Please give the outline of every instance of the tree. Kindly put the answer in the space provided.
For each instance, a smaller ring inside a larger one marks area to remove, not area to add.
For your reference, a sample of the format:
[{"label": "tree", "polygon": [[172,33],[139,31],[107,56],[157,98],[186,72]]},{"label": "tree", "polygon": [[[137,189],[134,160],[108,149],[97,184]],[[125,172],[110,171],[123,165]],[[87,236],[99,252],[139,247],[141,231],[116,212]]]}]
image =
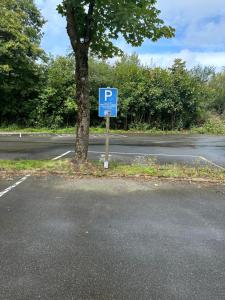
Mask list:
[{"label": "tree", "polygon": [[34,3],[33,0],[1,0],[0,7],[0,92],[1,96],[0,103],[1,109],[0,118],[0,123],[2,123],[6,120],[12,122],[20,122],[25,123],[30,107],[34,105],[33,101],[37,96],[39,88],[39,84],[43,76],[43,67],[36,62],[44,57],[44,52],[40,47],[40,41],[42,36],[41,29],[44,23],[44,21]]},{"label": "tree", "polygon": [[121,53],[120,49],[113,45],[113,41],[122,36],[127,42],[133,46],[140,46],[146,38],[156,41],[161,37],[171,38],[174,34],[174,29],[168,26],[165,26],[163,20],[159,18],[160,11],[156,7],[156,0],[63,0],[58,7],[58,12],[67,18],[67,31],[75,54],[76,68],[76,98],[78,109],[77,121],[76,150],[75,158],[76,162],[81,163],[85,162],[87,158],[89,137],[90,109],[88,78],[88,57],[90,53],[103,58],[107,58]]},{"label": "tree", "polygon": [[223,115],[225,112],[225,71],[224,69],[221,73],[215,74],[212,78],[209,83],[209,87],[212,89],[213,95],[211,103],[209,103],[209,108],[214,110],[214,111],[220,115]]},{"label": "tree", "polygon": [[204,66],[198,65],[194,67],[190,72],[196,79],[200,81],[205,83],[209,82],[211,78],[215,75],[215,67],[211,66]]},{"label": "tree", "polygon": [[170,109],[171,119],[171,129],[174,129],[175,126],[179,129],[184,128],[189,128],[197,119],[202,100],[201,98],[202,96],[201,81],[196,80],[196,77],[191,74],[186,68],[186,63],[180,59],[175,59],[174,63],[170,70],[173,81],[174,90],[175,92],[175,96],[173,100],[173,104]]},{"label": "tree", "polygon": [[132,54],[131,56],[125,55],[116,63],[115,68],[116,85],[119,89],[119,114],[124,124],[124,129],[129,129],[129,123],[132,127],[132,123],[136,124],[142,122],[147,103],[146,98],[146,93],[150,92],[146,87],[145,72],[144,68],[141,64],[136,54]]},{"label": "tree", "polygon": [[50,59],[47,69],[47,78],[45,86],[41,92],[40,91],[39,99],[36,111],[36,125],[45,127],[58,128],[64,126],[74,125],[75,121],[75,116],[74,111],[76,111],[76,108],[74,100],[75,89],[74,76],[74,61],[73,57],[69,56],[58,56],[58,57]]}]

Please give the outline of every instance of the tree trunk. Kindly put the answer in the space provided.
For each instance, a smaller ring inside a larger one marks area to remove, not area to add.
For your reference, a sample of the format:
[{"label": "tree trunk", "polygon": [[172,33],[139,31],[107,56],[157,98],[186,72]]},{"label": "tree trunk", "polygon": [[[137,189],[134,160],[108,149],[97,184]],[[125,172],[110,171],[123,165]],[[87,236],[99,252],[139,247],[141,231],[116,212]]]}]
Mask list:
[{"label": "tree trunk", "polygon": [[128,114],[126,112],[125,123],[125,130],[128,130]]},{"label": "tree trunk", "polygon": [[76,137],[75,150],[75,159],[76,163],[82,164],[86,162],[88,153],[89,135],[90,113],[89,87],[88,80],[88,59],[89,49],[91,41],[92,35],[93,15],[94,9],[96,2],[95,0],[90,0],[87,14],[83,26],[83,31],[81,35],[80,29],[80,24],[76,23],[79,18],[79,9],[70,2],[77,2],[75,1],[65,1],[66,12],[67,24],[67,33],[70,38],[71,44],[75,54],[76,66],[76,100],[78,108],[77,119]]},{"label": "tree trunk", "polygon": [[75,152],[75,162],[81,164],[87,161],[89,138],[90,111],[89,95],[88,72],[88,51],[85,47],[81,48],[77,50],[75,54],[76,60],[76,100],[78,108],[77,119],[76,135]]}]

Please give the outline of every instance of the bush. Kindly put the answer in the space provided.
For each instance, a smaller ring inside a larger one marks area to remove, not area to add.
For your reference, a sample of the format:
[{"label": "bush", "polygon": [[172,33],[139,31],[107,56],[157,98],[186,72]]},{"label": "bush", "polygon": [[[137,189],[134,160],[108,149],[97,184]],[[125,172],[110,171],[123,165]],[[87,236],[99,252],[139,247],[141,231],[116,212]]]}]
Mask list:
[{"label": "bush", "polygon": [[136,122],[138,123],[132,123],[129,127],[130,130],[139,131],[147,131],[151,129],[150,125],[146,123]]},{"label": "bush", "polygon": [[193,131],[198,133],[205,134],[206,134],[225,135],[225,119],[221,117],[216,115],[212,115],[208,121],[201,127],[197,128],[193,128]]}]

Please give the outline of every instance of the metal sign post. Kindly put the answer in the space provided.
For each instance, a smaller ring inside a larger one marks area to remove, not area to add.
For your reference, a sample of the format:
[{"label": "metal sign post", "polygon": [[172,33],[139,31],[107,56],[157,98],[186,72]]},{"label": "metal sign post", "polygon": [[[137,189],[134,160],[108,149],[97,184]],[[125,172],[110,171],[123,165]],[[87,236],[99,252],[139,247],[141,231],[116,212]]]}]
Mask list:
[{"label": "metal sign post", "polygon": [[110,121],[110,117],[117,117],[117,108],[118,90],[115,88],[100,88],[99,91],[99,117],[105,117],[106,119],[106,134],[105,153],[104,164],[104,168],[108,169],[109,165],[109,137]]},{"label": "metal sign post", "polygon": [[109,137],[110,121],[110,116],[109,114],[106,118],[106,135],[105,150],[104,168],[107,169],[109,168]]}]

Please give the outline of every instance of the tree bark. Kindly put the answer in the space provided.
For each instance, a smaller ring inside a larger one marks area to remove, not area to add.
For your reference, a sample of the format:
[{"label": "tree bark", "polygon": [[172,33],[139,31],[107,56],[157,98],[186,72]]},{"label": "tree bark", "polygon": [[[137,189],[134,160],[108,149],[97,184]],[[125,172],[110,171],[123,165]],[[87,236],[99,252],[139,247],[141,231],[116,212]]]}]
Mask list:
[{"label": "tree bark", "polygon": [[78,48],[75,54],[76,58],[76,100],[78,108],[77,121],[76,133],[75,154],[75,161],[80,164],[85,163],[87,160],[89,139],[90,112],[89,90],[88,75],[88,49],[85,48],[85,45]]},{"label": "tree bark", "polygon": [[88,77],[88,58],[90,43],[92,35],[92,29],[93,15],[94,9],[96,2],[95,0],[91,0],[89,6],[89,7],[84,26],[84,31],[81,37],[79,27],[77,23],[78,13],[73,6],[68,6],[66,15],[67,21],[67,30],[75,55],[76,68],[75,72],[76,86],[76,100],[78,108],[77,119],[76,135],[75,150],[75,162],[79,164],[83,164],[87,161],[89,138],[90,112],[89,88]]}]

